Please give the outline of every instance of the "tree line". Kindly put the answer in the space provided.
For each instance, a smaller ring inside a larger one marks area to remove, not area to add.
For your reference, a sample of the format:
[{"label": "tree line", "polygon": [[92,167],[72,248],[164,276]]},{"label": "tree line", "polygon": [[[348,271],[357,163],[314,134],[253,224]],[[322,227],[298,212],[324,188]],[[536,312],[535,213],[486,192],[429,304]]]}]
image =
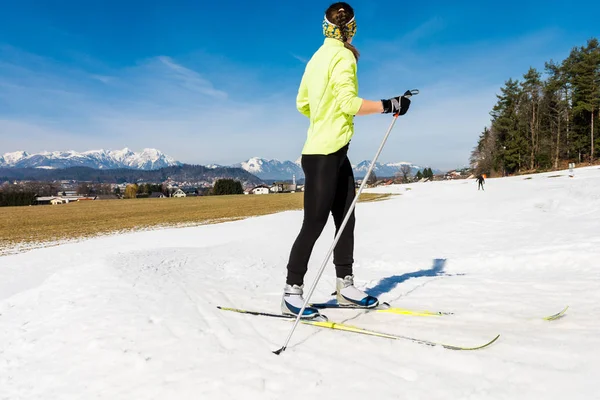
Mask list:
[{"label": "tree line", "polygon": [[528,171],[560,169],[570,162],[583,163],[594,163],[599,151],[600,143],[598,122],[600,103],[600,48],[598,39],[592,38],[583,46],[573,47],[568,57],[558,63],[552,60],[545,62],[543,72],[532,67],[519,79],[509,79],[504,85],[491,112],[491,125],[484,128],[471,155],[470,162],[476,172],[491,175],[505,175]]},{"label": "tree line", "polygon": [[419,180],[423,178],[427,178],[432,179],[434,178],[434,174],[431,168],[425,168],[422,173],[419,169],[415,176],[417,180]]}]

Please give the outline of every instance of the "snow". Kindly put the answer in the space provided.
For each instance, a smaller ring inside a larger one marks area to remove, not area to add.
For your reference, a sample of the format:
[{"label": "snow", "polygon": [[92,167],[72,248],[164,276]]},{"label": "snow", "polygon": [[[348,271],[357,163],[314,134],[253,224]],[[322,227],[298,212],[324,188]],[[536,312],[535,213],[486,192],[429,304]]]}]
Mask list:
[{"label": "snow", "polygon": [[28,157],[29,155],[27,152],[23,151],[16,151],[14,152],[6,153],[1,157],[0,158],[3,158],[5,163],[8,165],[14,164],[24,158]]},{"label": "snow", "polygon": [[4,162],[0,157],[0,163],[9,167],[21,166],[24,161],[29,160],[33,161],[32,165],[25,166],[41,167],[43,163],[60,161],[59,166],[66,167],[77,165],[86,165],[98,168],[121,168],[156,169],[180,164],[179,162],[156,149],[146,148],[139,152],[134,152],[127,148],[120,150],[106,150],[102,149],[85,151],[81,153],[73,150],[65,151],[45,151],[30,155],[25,152],[20,152],[8,153],[4,155]]},{"label": "snow", "polygon": [[[577,168],[573,179],[565,171],[536,175],[486,180],[485,191],[478,191],[474,179],[389,186],[368,190],[400,194],[386,201],[358,204],[355,257],[356,284],[397,307],[455,312],[453,316],[425,318],[345,310],[328,310],[328,318],[361,327],[457,345],[478,345],[500,333],[500,339],[487,349],[464,352],[299,325],[286,352],[277,357],[271,352],[281,346],[291,327],[289,322],[222,311],[216,305],[278,312],[289,250],[302,222],[301,210],[213,225],[118,234],[0,257],[0,398],[15,399],[296,399],[319,398],[352,399],[600,399],[596,381],[600,364],[600,274],[597,261],[600,257],[600,168]],[[305,283],[310,286],[334,235],[331,219],[314,249]],[[333,267],[329,264],[311,300],[326,301],[334,285]],[[541,319],[568,306],[567,316],[552,322]]]},{"label": "snow", "polygon": [[[267,160],[260,158],[256,157],[252,157],[247,161],[241,163],[241,167],[245,170],[251,173],[257,173],[262,172],[262,168],[263,164],[265,164],[269,163],[269,160]],[[275,161],[277,160],[273,160],[271,161]]]}]

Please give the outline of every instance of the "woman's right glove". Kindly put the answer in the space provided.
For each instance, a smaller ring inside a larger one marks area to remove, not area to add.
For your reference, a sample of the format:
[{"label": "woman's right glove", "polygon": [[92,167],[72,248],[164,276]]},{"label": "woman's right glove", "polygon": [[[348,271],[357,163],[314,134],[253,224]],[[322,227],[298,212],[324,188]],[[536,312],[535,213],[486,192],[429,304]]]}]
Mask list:
[{"label": "woman's right glove", "polygon": [[381,101],[383,105],[383,113],[392,113],[396,114],[403,115],[408,111],[411,102],[409,98],[402,96],[394,97],[390,99],[382,99]]}]

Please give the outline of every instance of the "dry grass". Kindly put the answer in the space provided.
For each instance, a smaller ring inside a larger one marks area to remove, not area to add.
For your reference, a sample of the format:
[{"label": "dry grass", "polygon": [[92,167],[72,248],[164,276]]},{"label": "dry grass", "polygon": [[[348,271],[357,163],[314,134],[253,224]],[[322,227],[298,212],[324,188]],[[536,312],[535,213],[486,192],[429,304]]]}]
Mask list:
[{"label": "dry grass", "polygon": [[[165,226],[192,225],[216,223],[228,220],[235,220],[285,211],[303,209],[303,193],[292,194],[216,196],[156,199],[85,201],[54,206],[8,207],[0,207],[0,254],[3,249],[25,244],[38,244],[96,236],[102,234]],[[377,201],[390,196],[383,194],[370,194],[362,193],[359,201]]]}]

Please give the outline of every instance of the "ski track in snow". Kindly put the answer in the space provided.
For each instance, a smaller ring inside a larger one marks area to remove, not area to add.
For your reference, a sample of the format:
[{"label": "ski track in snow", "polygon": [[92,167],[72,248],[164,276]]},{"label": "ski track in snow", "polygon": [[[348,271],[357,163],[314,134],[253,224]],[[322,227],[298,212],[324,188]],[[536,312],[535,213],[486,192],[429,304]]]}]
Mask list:
[{"label": "ski track in snow", "polygon": [[[292,325],[289,321],[251,316],[217,310],[216,305],[278,312],[289,249],[301,225],[302,212],[293,211],[221,224],[120,234],[0,257],[0,399],[304,399],[309,398],[380,399],[600,399],[596,383],[600,363],[600,270],[600,168],[578,168],[573,179],[564,171],[536,175],[487,180],[484,192],[478,192],[474,179],[381,187],[367,191],[400,193],[387,201],[358,204],[355,255],[356,284],[401,308],[455,312],[454,316],[426,318],[346,310],[324,310],[330,319],[375,330],[457,345],[479,345],[500,332],[501,338],[487,349],[464,352],[299,325],[286,352],[279,356],[270,353],[281,346]],[[314,249],[305,283],[309,288],[334,235],[331,219]],[[328,301],[334,286],[334,271],[330,261],[311,301]],[[571,306],[564,317],[552,322],[542,320],[567,305]]]}]

